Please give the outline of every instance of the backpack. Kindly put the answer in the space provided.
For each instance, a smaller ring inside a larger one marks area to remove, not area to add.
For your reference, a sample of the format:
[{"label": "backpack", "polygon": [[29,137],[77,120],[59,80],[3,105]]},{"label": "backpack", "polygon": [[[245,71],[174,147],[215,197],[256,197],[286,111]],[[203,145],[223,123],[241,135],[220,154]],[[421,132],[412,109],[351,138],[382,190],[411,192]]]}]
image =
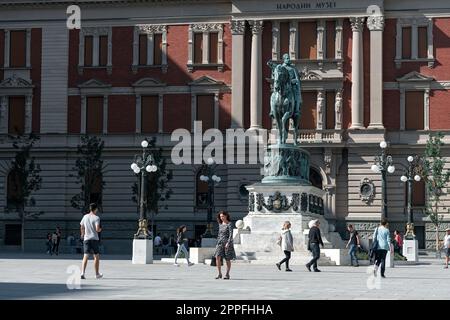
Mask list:
[{"label": "backpack", "polygon": [[377,226],[372,244],[369,251],[369,257],[370,261],[374,261],[375,260],[375,256],[376,250],[378,250],[379,245],[378,244],[377,236],[378,232],[378,228]]}]

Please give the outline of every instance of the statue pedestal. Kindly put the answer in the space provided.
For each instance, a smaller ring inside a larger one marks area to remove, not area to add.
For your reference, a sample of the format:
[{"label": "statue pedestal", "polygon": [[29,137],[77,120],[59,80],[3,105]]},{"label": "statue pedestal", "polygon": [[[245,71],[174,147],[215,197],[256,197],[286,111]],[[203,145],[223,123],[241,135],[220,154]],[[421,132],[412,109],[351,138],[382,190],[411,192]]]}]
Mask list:
[{"label": "statue pedestal", "polygon": [[407,259],[407,261],[415,262],[419,261],[418,256],[418,241],[416,240],[404,240],[403,245],[402,253]]},{"label": "statue pedestal", "polygon": [[[255,261],[255,263],[274,263],[279,261],[283,256],[280,246],[276,243],[280,235],[281,229],[285,221],[290,221],[294,245],[294,253],[291,259],[292,264],[306,264],[312,258],[306,247],[309,227],[308,223],[312,220],[319,219],[322,238],[326,249],[337,248],[342,248],[346,246],[334,232],[330,232],[330,226],[323,216],[324,206],[322,198],[324,191],[309,185],[274,183],[258,183],[246,187],[249,191],[249,213],[243,220],[244,224],[243,229],[235,233],[235,248],[238,259]],[[326,253],[324,251],[318,265],[332,265],[336,263],[325,257]],[[336,245],[339,240],[343,243]]]},{"label": "statue pedestal", "polygon": [[202,238],[201,241],[201,247],[204,248],[215,248],[215,247],[217,243],[217,239],[215,238]]},{"label": "statue pedestal", "polygon": [[133,250],[132,263],[135,264],[153,264],[153,241],[149,239],[134,239],[133,242]]}]

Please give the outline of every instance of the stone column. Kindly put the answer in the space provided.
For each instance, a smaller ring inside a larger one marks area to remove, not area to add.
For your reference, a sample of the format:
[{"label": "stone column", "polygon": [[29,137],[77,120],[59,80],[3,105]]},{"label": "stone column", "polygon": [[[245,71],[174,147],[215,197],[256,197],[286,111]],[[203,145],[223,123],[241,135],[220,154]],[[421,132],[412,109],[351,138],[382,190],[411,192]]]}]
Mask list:
[{"label": "stone column", "polygon": [[262,39],[263,21],[254,20],[250,22],[252,30],[252,38],[251,61],[250,106],[250,122],[251,120],[250,127],[253,128],[261,128],[262,124],[262,80]]},{"label": "stone column", "polygon": [[383,47],[384,16],[381,15],[377,16],[368,16],[367,25],[370,31],[370,120],[369,129],[384,129],[383,122]]},{"label": "stone column", "polygon": [[140,94],[136,94],[135,105],[136,110],[136,114],[135,121],[136,119],[135,125],[136,133],[141,133],[142,128],[141,127],[142,121],[141,116],[142,118],[141,100],[141,96]]},{"label": "stone column", "polygon": [[352,48],[352,80],[351,103],[352,122],[350,129],[361,129],[364,127],[363,122],[363,105],[364,101],[363,98],[364,94],[363,75],[363,35],[362,35],[365,17],[352,17],[350,20],[353,33]]},{"label": "stone column", "polygon": [[231,120],[231,128],[244,128],[244,54],[244,45],[245,23],[244,19],[243,21],[231,20],[232,44],[233,42],[232,51],[232,91]]},{"label": "stone column", "polygon": [[8,132],[8,116],[9,112],[8,107],[8,96],[1,96],[0,99],[0,134],[7,134]]},{"label": "stone column", "polygon": [[25,133],[27,134],[31,133],[32,129],[32,95],[30,94],[31,95],[27,95],[25,99]]}]

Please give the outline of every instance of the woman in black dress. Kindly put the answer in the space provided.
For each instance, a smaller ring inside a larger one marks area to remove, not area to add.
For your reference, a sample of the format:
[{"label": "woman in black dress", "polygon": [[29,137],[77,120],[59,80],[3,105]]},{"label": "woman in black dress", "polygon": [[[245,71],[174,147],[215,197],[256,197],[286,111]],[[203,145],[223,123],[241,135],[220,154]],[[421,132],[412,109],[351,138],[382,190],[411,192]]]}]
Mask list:
[{"label": "woman in black dress", "polygon": [[217,221],[219,224],[219,230],[218,234],[217,243],[214,256],[216,257],[216,263],[219,273],[216,279],[222,278],[221,267],[222,258],[225,258],[227,267],[226,275],[225,275],[224,279],[230,279],[231,260],[236,258],[235,252],[233,244],[233,230],[231,222],[229,213],[225,211],[220,211],[217,216]]}]

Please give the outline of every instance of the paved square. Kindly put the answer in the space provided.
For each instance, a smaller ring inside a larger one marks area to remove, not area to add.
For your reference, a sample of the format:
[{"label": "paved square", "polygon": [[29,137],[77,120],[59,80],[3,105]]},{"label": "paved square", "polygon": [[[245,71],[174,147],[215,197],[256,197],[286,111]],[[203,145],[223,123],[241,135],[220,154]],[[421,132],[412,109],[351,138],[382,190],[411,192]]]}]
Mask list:
[{"label": "paved square", "polygon": [[292,265],[293,273],[280,272],[273,266],[236,263],[232,265],[231,280],[215,280],[216,268],[205,265],[196,265],[189,267],[182,265],[178,268],[170,264],[164,264],[158,261],[151,265],[131,265],[131,257],[117,256],[104,256],[101,262],[101,271],[104,275],[104,279],[96,280],[94,276],[93,261],[89,261],[86,277],[81,283],[81,290],[69,290],[66,284],[72,275],[66,272],[71,265],[76,271],[81,263],[80,256],[62,255],[55,257],[32,255],[2,254],[0,258],[0,299],[180,299],[226,299],[346,299],[450,299],[450,269],[444,270],[442,262],[434,259],[422,260],[421,265],[397,266],[386,271],[387,278],[374,281],[367,272],[367,267],[356,268],[347,266],[321,267],[322,273],[309,273],[304,266]]}]

